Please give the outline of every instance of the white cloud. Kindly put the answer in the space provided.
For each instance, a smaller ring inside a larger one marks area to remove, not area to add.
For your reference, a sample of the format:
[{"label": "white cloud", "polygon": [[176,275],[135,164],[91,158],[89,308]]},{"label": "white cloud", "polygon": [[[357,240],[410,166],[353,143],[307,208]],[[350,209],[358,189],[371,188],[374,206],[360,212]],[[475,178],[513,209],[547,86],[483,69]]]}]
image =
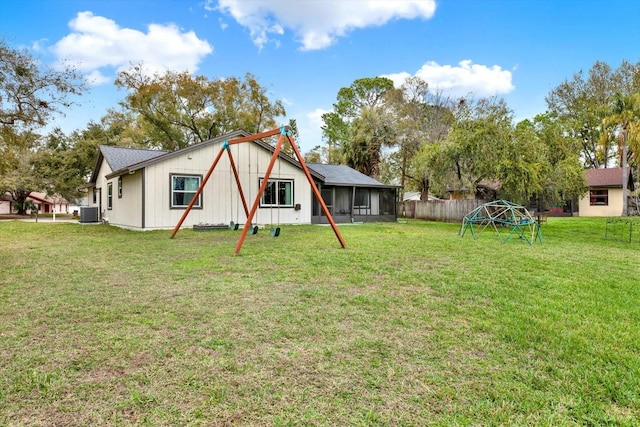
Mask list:
[{"label": "white cloud", "polygon": [[332,1],[318,0],[293,1],[289,0],[209,0],[207,9],[217,10],[230,15],[241,25],[249,29],[252,40],[260,48],[270,41],[273,35],[283,35],[286,28],[291,30],[300,42],[302,50],[316,50],[325,48],[335,43],[337,39],[356,29],[384,25],[390,21],[398,19],[430,19],[436,11],[436,0],[336,0]]},{"label": "white cloud", "polygon": [[321,120],[323,114],[330,111],[319,108],[315,109],[315,110],[303,113],[298,116],[297,124],[300,135],[300,141],[296,141],[298,144],[303,154],[318,145],[322,145],[322,127],[325,123]]},{"label": "white cloud", "polygon": [[316,108],[316,109],[306,114],[307,124],[308,122],[309,126],[315,129],[320,129],[324,124],[322,119],[322,115],[331,111],[329,110],[325,110],[320,108]]},{"label": "white cloud", "polygon": [[32,43],[31,49],[35,52],[39,52],[40,53],[46,51],[45,47],[47,43],[47,39],[41,39]]},{"label": "white cloud", "polygon": [[111,79],[108,77],[104,75],[98,70],[92,70],[85,75],[86,79],[89,84],[95,86],[103,84],[109,83]]},{"label": "white cloud", "polygon": [[291,106],[295,105],[293,104],[295,103],[291,100],[285,97],[284,97],[280,99],[282,101],[284,105]]},{"label": "white cloud", "polygon": [[104,68],[113,68],[117,71],[128,68],[132,64],[143,63],[147,72],[162,72],[170,70],[195,72],[202,58],[214,51],[206,40],[199,39],[193,31],[184,32],[174,24],[150,24],[146,33],[134,29],[122,28],[113,20],[87,12],[80,13],[68,23],[72,32],[57,42],[53,47],[54,52],[60,60],[68,60],[95,79],[96,85],[110,80],[104,76]]},{"label": "white cloud", "polygon": [[[515,87],[512,82],[512,72],[497,65],[490,66],[475,64],[470,60],[464,60],[459,62],[457,66],[445,65],[440,65],[432,61],[426,63],[414,74],[428,83],[431,90],[440,90],[446,95],[457,97],[472,93],[479,96],[491,96],[510,93]],[[407,71],[383,76],[391,79],[397,87],[401,86],[410,75]]]}]

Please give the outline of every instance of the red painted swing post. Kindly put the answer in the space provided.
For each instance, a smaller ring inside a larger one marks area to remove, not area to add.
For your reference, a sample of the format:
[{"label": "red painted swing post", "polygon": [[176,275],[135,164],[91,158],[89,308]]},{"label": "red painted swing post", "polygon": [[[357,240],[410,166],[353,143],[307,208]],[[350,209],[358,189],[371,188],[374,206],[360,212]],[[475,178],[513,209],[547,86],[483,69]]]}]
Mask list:
[{"label": "red painted swing post", "polygon": [[[247,224],[251,224],[256,211],[259,205],[259,203],[268,183],[268,180],[274,166],[283,142],[283,135],[280,135],[273,154],[271,158],[261,185],[255,200],[252,206],[247,219]],[[245,225],[235,248],[234,255],[238,255],[246,237],[249,227]],[[244,142],[243,139],[230,141],[230,144]],[[270,136],[278,132],[273,132]]]},{"label": "red painted swing post", "polygon": [[[283,126],[280,128],[240,138],[225,142],[184,213],[179,221],[174,228],[170,238],[173,238],[186,218],[198,198],[225,150],[227,149],[231,165],[247,217],[246,223],[243,229],[235,249],[234,255],[238,255],[246,237],[249,228],[246,224],[251,224],[253,218],[259,205],[262,196],[268,183],[269,178],[280,152],[285,139],[286,138],[295,154],[313,191],[315,198],[319,203],[332,228],[342,247],[346,249],[346,244],[337,227],[335,222],[310,174],[309,170],[290,133],[288,126]],[[280,135],[258,193],[250,211],[248,209],[240,181],[238,172],[230,152],[229,145],[252,141],[276,135],[280,132]]]},{"label": "red painted swing post", "polygon": [[[320,204],[324,213],[328,219],[335,234],[343,248],[346,248],[346,244],[318,190],[304,161],[290,134],[288,126],[284,126],[280,128],[258,134],[229,141],[229,144],[235,144],[272,136],[280,132],[280,135],[273,154],[271,158],[261,185],[253,205],[247,221],[250,224],[256,211],[262,196],[267,186],[269,177],[281,150],[285,137],[296,156],[307,178],[316,198]],[[235,249],[234,255],[238,255],[241,249],[247,234],[248,228],[244,227],[241,235]]]},{"label": "red painted swing post", "polygon": [[204,187],[207,182],[225,150],[224,146],[220,150],[210,168],[204,178],[202,182],[179,221],[174,228],[170,237],[173,238],[179,229],[191,210],[193,206],[198,199]]},{"label": "red painted swing post", "polygon": [[291,136],[289,136],[288,126],[287,129],[287,136],[290,145],[296,155],[299,162],[308,180],[316,198],[320,205],[342,247],[342,248],[346,248],[346,244],[338,229],[338,228],[316,185],[312,178],[308,168],[303,158]]}]

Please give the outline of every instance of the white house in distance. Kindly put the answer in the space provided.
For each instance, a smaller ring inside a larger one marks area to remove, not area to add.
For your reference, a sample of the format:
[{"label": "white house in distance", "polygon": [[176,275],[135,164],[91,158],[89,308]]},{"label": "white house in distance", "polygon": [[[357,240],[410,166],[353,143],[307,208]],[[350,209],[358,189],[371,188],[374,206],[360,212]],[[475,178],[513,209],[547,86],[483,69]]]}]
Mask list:
[{"label": "white house in distance", "polygon": [[[582,197],[579,201],[579,216],[621,216],[623,212],[623,189],[622,168],[616,167],[617,168],[594,169],[590,169],[585,172],[585,176],[589,191],[586,196]],[[628,191],[634,191],[633,177],[629,167],[628,186]]]},{"label": "white house in distance", "polygon": [[[97,207],[98,219],[120,227],[139,230],[171,229],[176,226],[225,142],[250,135],[240,130],[172,152],[100,146],[96,163],[87,187],[89,207]],[[286,224],[306,224],[322,222],[322,213],[315,209],[313,191],[299,163],[285,154],[280,154],[271,173],[268,184],[252,222],[257,225]],[[181,227],[191,227],[197,224],[228,224],[232,222],[244,224],[246,216],[229,159],[225,152]],[[396,221],[397,187],[385,185],[349,168],[350,182],[343,184],[352,196],[349,207],[341,206],[340,212],[343,222],[355,220]],[[258,139],[249,142],[230,145],[229,151],[234,160],[249,210],[256,197],[274,150],[270,144]],[[309,170],[325,201],[334,193],[328,190],[341,184],[327,181],[327,177],[309,166]],[[330,172],[335,165],[322,165]]]}]

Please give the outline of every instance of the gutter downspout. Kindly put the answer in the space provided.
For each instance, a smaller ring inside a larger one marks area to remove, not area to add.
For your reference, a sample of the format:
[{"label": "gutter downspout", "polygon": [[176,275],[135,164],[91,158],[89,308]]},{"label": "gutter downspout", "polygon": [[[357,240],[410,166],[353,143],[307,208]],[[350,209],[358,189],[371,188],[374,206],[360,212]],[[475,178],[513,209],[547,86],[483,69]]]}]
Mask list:
[{"label": "gutter downspout", "polygon": [[145,199],[146,201],[145,192],[146,185],[145,178],[145,172],[146,168],[142,168],[141,171],[141,198],[142,196],[141,205],[141,227],[144,231],[145,227],[145,216],[146,218]]}]

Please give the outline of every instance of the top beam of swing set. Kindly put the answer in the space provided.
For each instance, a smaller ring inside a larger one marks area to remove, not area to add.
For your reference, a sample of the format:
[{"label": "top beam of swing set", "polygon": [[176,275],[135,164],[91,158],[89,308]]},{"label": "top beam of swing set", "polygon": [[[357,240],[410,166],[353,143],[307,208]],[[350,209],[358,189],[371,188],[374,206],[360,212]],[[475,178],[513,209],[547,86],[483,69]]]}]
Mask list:
[{"label": "top beam of swing set", "polygon": [[[210,168],[181,218],[174,228],[170,237],[173,238],[190,212],[195,202],[198,198],[216,166],[222,156],[224,151],[227,151],[235,177],[237,186],[241,197],[247,218],[245,226],[235,248],[234,255],[238,255],[241,249],[249,229],[246,224],[251,224],[254,216],[258,208],[259,203],[268,183],[269,178],[283,145],[286,140],[294,152],[299,163],[311,187],[316,199],[319,203],[333,230],[342,248],[346,248],[346,244],[338,229],[336,224],[311,176],[308,168],[292,137],[288,126],[283,126],[272,130],[226,141],[218,154],[214,160]],[[230,145],[253,141],[280,134],[279,138],[269,163],[256,198],[253,203],[250,212],[248,210],[237,170],[229,149]]]}]

